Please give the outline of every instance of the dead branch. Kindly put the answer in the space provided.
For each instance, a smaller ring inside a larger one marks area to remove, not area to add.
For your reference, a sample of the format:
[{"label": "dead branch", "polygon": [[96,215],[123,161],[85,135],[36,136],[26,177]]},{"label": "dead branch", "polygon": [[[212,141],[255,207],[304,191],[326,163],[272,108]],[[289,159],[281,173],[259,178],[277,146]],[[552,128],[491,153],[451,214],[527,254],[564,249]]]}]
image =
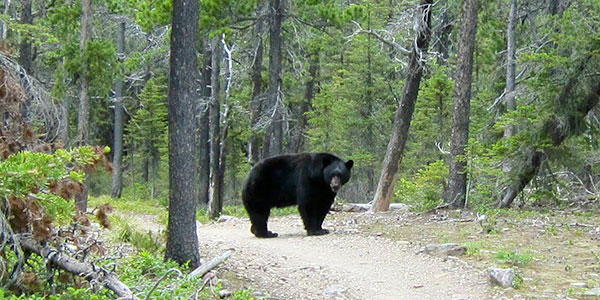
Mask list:
[{"label": "dead branch", "polygon": [[156,282],[152,288],[148,293],[145,299],[148,300],[149,300],[152,293],[165,278],[171,273],[176,273],[177,276],[180,277],[182,276],[182,272],[175,268],[171,268]]},{"label": "dead branch", "polygon": [[204,264],[197,268],[188,275],[188,276],[192,278],[198,276],[202,276],[208,272],[213,269],[232,255],[234,251],[232,250],[228,250],[221,255],[212,259],[212,260]]},{"label": "dead branch", "polygon": [[367,30],[363,29],[359,23],[355,21],[351,21],[357,28],[353,33],[349,35],[344,37],[344,39],[348,40],[359,34],[366,34],[371,35],[377,39],[381,42],[394,49],[406,54],[411,52],[411,51],[397,43],[395,37],[392,36],[390,41],[371,29]]},{"label": "dead branch", "polygon": [[24,250],[35,253],[47,260],[57,267],[75,275],[83,277],[88,280],[100,283],[117,294],[120,299],[124,299],[139,300],[139,298],[131,291],[129,287],[124,284],[117,278],[115,274],[102,269],[98,269],[61,253],[57,250],[47,245],[42,245],[30,237],[21,239],[21,245]]},{"label": "dead branch", "polygon": [[576,227],[593,228],[597,227],[595,225],[585,224],[576,222],[574,223],[570,223],[569,226]]}]

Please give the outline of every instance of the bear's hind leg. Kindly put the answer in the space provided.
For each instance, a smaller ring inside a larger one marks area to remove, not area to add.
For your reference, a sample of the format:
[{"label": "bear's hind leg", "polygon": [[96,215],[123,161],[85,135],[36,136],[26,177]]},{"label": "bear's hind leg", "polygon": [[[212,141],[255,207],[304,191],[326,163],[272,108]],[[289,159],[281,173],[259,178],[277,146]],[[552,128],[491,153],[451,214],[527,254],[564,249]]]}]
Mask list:
[{"label": "bear's hind leg", "polygon": [[277,237],[278,234],[267,230],[267,221],[269,216],[270,210],[265,211],[249,213],[250,219],[252,225],[250,230],[256,237],[263,238],[270,238]]}]

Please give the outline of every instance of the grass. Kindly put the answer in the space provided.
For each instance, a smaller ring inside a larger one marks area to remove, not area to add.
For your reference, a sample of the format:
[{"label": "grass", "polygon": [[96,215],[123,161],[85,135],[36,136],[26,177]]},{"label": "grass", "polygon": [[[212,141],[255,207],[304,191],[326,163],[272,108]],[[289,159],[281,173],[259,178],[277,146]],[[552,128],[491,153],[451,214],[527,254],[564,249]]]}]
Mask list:
[{"label": "grass", "polygon": [[490,245],[485,241],[468,241],[463,243],[463,245],[467,248],[466,255],[471,256],[478,256],[480,253],[482,249],[489,249]]},{"label": "grass", "polygon": [[136,200],[123,197],[124,198],[113,198],[107,195],[96,197],[90,197],[88,201],[88,206],[92,207],[108,203],[114,208],[119,211],[126,211],[138,214],[150,214],[154,215],[159,216],[167,213],[167,208],[163,205],[161,205],[158,199],[154,199]]},{"label": "grass", "polygon": [[150,231],[143,231],[129,221],[126,221],[117,215],[112,218],[114,218],[112,223],[114,227],[113,233],[113,237],[116,241],[124,243],[129,243],[135,247],[139,251],[145,251],[153,253],[160,253],[164,250],[165,240],[164,235],[153,233]]},{"label": "grass", "polygon": [[529,250],[522,252],[518,250],[511,251],[505,249],[501,249],[496,253],[495,257],[499,262],[506,263],[513,266],[522,266],[526,265],[533,260],[533,256],[531,250]]},{"label": "grass", "polygon": [[[167,225],[168,221],[168,209],[163,202],[166,202],[164,200],[156,199],[133,199],[124,197],[120,198],[112,198],[107,195],[96,197],[90,197],[88,204],[91,207],[109,203],[118,211],[146,215],[148,214],[156,216],[159,224]],[[248,217],[246,210],[242,205],[228,205],[223,207],[222,215],[227,215],[242,218]],[[296,206],[290,206],[292,207],[274,208],[271,211],[271,216],[282,216],[299,213]],[[212,222],[206,210],[201,209],[197,210],[196,217],[197,221],[204,223]]]}]

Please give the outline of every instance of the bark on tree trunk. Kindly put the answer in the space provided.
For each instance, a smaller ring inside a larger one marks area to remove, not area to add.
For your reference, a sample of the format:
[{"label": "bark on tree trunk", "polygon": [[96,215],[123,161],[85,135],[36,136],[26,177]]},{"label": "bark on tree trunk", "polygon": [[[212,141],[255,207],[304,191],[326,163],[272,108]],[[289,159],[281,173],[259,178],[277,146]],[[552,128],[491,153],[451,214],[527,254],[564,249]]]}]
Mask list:
[{"label": "bark on tree trunk", "polygon": [[270,0],[269,5],[269,10],[271,14],[269,33],[269,44],[270,48],[269,61],[269,86],[268,95],[269,103],[267,111],[267,119],[271,121],[267,127],[263,145],[263,158],[277,155],[281,153],[282,147],[283,131],[282,124],[283,102],[280,96],[282,61],[282,30],[281,26],[282,22],[284,4],[282,0]]},{"label": "bark on tree trunk", "polygon": [[[507,111],[513,111],[516,109],[515,92],[516,53],[516,45],[515,32],[517,17],[517,0],[510,0],[510,7],[509,18],[507,28],[507,69],[505,93],[505,103]],[[504,131],[504,138],[507,139],[514,135],[514,125],[507,125]]]},{"label": "bark on tree trunk", "polygon": [[[77,145],[80,146],[88,145],[89,141],[89,118],[90,108],[88,91],[89,87],[88,66],[87,52],[88,42],[90,38],[91,30],[92,6],[91,0],[82,0],[81,30],[80,31],[80,55],[83,57],[82,62],[82,70],[80,75],[79,106],[78,118]],[[88,187],[87,182],[84,181],[83,192],[77,196],[75,202],[77,210],[83,212],[87,210]]]},{"label": "bark on tree trunk", "polygon": [[227,54],[225,58],[226,63],[225,80],[225,97],[223,105],[225,107],[224,116],[220,121],[223,125],[220,131],[221,136],[220,139],[221,143],[219,151],[219,169],[217,177],[217,181],[218,191],[217,189],[218,204],[216,216],[220,215],[221,213],[224,201],[224,192],[225,188],[224,181],[226,170],[227,140],[229,128],[229,119],[231,110],[230,105],[230,92],[233,75],[233,71],[232,48],[227,46],[224,37],[220,40],[223,46],[223,51]]},{"label": "bark on tree trunk", "polygon": [[[549,120],[545,122],[541,134],[549,137],[553,146],[558,146],[568,137],[576,133],[576,129],[580,129],[583,121],[588,113],[596,106],[600,99],[600,80],[595,84],[590,95],[579,101],[572,99],[572,89],[578,79],[581,72],[574,76],[566,86],[556,102],[560,104],[556,110],[556,114]],[[546,156],[545,152],[541,149],[537,149],[530,147],[523,150],[523,161],[512,161],[510,165],[521,167],[512,177],[513,178],[503,189],[502,197],[499,202],[498,207],[503,208],[510,207],[516,197],[533,178],[537,173]]]},{"label": "bark on tree trunk", "polygon": [[222,208],[221,189],[219,178],[220,170],[220,157],[221,149],[220,126],[220,66],[222,58],[222,50],[219,38],[214,38],[213,43],[212,68],[212,95],[209,108],[210,128],[210,177],[209,200],[209,214],[210,218],[214,219],[218,218]]},{"label": "bark on tree trunk", "polygon": [[199,165],[199,203],[205,208],[209,201],[210,171],[210,139],[209,116],[209,106],[211,94],[212,50],[208,38],[206,38],[204,43],[203,64],[201,72],[201,99],[198,105],[198,111],[197,115],[199,119],[198,141]]},{"label": "bark on tree trunk", "polygon": [[147,183],[149,182],[150,166],[150,159],[149,155],[150,151],[149,142],[145,140],[144,145],[143,152],[142,152],[144,155],[142,159],[142,169],[141,176],[142,182]]},{"label": "bark on tree trunk", "polygon": [[253,85],[252,98],[250,110],[250,121],[251,135],[248,147],[248,160],[252,166],[260,160],[260,149],[259,145],[260,141],[258,133],[258,122],[259,122],[263,107],[262,86],[262,70],[264,50],[262,34],[264,21],[262,17],[260,17],[260,7],[259,9],[259,17],[255,29],[255,33],[257,37],[257,44],[252,69],[252,83]]},{"label": "bark on tree trunk", "polygon": [[[510,0],[510,8],[507,27],[507,59],[506,82],[506,86],[504,92],[504,104],[507,111],[514,111],[516,108],[516,96],[515,91],[516,87],[515,83],[516,63],[516,47],[515,32],[517,13],[517,0]],[[507,124],[504,130],[504,139],[506,140],[515,134],[515,126],[511,124]],[[509,173],[512,168],[508,159],[502,163],[502,168],[505,173]]]},{"label": "bark on tree trunk", "polygon": [[[19,59],[19,63],[23,69],[28,73],[26,74],[32,75],[32,45],[29,37],[25,37],[21,42],[20,46]],[[26,24],[30,25],[33,24],[32,4],[32,0],[22,0],[21,24]]]},{"label": "bark on tree trunk", "polygon": [[459,54],[456,75],[456,84],[454,92],[454,110],[452,131],[451,138],[451,155],[449,184],[446,197],[447,202],[451,208],[456,208],[463,207],[465,204],[467,182],[466,165],[467,163],[464,157],[465,151],[468,141],[471,90],[473,66],[473,55],[477,26],[477,0],[464,0],[462,11],[461,42],[459,48]]},{"label": "bark on tree trunk", "polygon": [[296,153],[302,152],[304,149],[306,140],[305,136],[308,123],[308,119],[305,114],[310,110],[315,93],[315,84],[318,72],[319,62],[319,52],[310,55],[309,76],[311,77],[306,82],[304,98],[300,104],[297,119],[298,117],[298,123],[294,135],[291,150],[291,152]]},{"label": "bark on tree trunk", "polygon": [[[7,37],[8,26],[6,22],[1,22],[0,33],[0,38],[1,40],[5,40]],[[11,1],[9,0],[3,0],[3,13],[4,15],[8,15],[9,10],[11,3]]]},{"label": "bark on tree trunk", "polygon": [[[367,37],[367,69],[365,98],[363,104],[361,107],[361,117],[367,120],[372,116],[373,112],[373,80],[372,76],[373,70],[372,63],[371,36],[370,33]],[[367,185],[367,197],[374,197],[373,193],[375,188],[375,171],[372,165],[366,165]],[[366,134],[365,139],[367,147],[374,145],[373,136],[373,122],[367,122]],[[368,20],[368,30],[372,31],[371,22],[371,18],[369,13]],[[395,76],[395,71],[390,74],[391,77]]]},{"label": "bark on tree trunk", "polygon": [[68,129],[69,125],[69,100],[67,99],[62,99],[59,104],[60,116],[58,116],[60,119],[59,133],[58,137],[67,148],[70,142],[69,139]]},{"label": "bark on tree trunk", "polygon": [[197,268],[200,264],[195,216],[198,196],[197,191],[197,157],[196,136],[190,133],[198,126],[194,123],[198,120],[194,117],[195,110],[191,109],[199,97],[197,90],[198,75],[197,70],[198,23],[199,13],[199,1],[193,0],[173,0],[173,18],[170,53],[170,74],[168,106],[169,132],[169,217],[165,258],[173,260],[181,264],[188,262],[191,268]]},{"label": "bark on tree trunk", "polygon": [[419,22],[416,34],[416,43],[411,52],[409,66],[402,96],[394,117],[394,125],[391,139],[390,139],[382,166],[382,170],[371,208],[371,211],[387,211],[392,197],[395,182],[399,166],[401,162],[416,101],[425,62],[422,60],[427,52],[431,35],[431,20],[432,0],[421,0],[419,6]]},{"label": "bark on tree trunk", "polygon": [[[113,155],[113,168],[112,189],[111,196],[114,198],[120,198],[122,190],[122,166],[123,144],[123,101],[122,103],[123,82],[118,79],[115,83],[114,123],[114,132]],[[120,56],[124,55],[124,46],[125,24],[124,22],[120,22],[118,26],[117,35],[117,54]]]}]

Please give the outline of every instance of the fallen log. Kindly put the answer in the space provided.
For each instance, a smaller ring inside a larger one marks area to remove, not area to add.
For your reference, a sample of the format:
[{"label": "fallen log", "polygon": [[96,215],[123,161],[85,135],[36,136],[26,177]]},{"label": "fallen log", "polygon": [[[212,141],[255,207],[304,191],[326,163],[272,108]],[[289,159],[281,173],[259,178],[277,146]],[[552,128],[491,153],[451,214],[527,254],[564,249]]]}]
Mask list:
[{"label": "fallen log", "polygon": [[233,254],[233,250],[228,250],[221,255],[212,259],[212,260],[204,264],[203,264],[197,268],[188,275],[191,278],[199,276],[202,276],[208,272],[213,269],[228,258]]},{"label": "fallen log", "polygon": [[47,245],[43,245],[31,238],[25,238],[20,241],[21,247],[25,250],[37,254],[50,262],[55,266],[75,275],[83,277],[88,280],[97,282],[103,285],[107,288],[115,292],[119,299],[124,299],[139,300],[139,298],[131,291],[129,287],[121,282],[114,273],[104,270],[95,270],[92,266],[62,253],[54,248]]},{"label": "fallen log", "polygon": [[[334,205],[331,209],[332,211],[351,212],[366,212],[370,210],[372,205],[369,203],[346,203],[342,204],[338,204]],[[401,203],[389,203],[389,210],[408,210],[408,205]]]}]

